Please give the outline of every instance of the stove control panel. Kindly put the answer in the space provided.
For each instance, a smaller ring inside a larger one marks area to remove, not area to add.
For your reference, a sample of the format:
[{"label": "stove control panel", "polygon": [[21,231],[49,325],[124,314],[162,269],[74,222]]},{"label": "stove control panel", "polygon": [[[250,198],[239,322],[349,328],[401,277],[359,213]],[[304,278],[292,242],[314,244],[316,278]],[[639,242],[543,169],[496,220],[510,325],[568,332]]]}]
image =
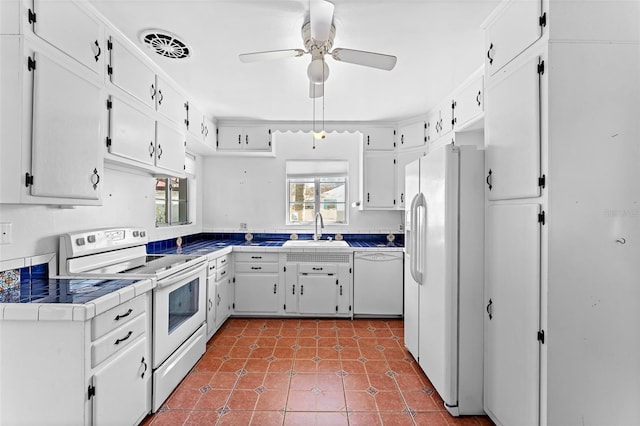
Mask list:
[{"label": "stove control panel", "polygon": [[141,245],[145,245],[148,241],[146,230],[141,228],[109,228],[69,233],[60,236],[60,254],[61,258],[70,258],[92,254],[106,252],[118,249]]}]

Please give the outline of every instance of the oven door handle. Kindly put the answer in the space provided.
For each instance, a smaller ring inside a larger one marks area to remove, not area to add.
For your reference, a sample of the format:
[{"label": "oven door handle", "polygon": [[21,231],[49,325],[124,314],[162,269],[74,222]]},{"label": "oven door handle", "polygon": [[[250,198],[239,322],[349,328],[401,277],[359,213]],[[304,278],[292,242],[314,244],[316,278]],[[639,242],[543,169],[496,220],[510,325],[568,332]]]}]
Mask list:
[{"label": "oven door handle", "polygon": [[190,281],[193,278],[199,275],[206,270],[207,266],[205,261],[196,265],[186,269],[178,272],[166,278],[160,279],[157,284],[158,288],[163,288],[171,286],[177,283]]}]

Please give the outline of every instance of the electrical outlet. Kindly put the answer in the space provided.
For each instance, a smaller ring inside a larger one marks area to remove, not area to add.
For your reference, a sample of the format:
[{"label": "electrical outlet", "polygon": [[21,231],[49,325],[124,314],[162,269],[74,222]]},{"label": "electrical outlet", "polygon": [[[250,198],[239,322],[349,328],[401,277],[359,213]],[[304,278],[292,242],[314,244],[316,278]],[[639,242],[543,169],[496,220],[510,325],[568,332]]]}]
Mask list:
[{"label": "electrical outlet", "polygon": [[248,228],[248,224],[246,223],[240,223],[240,229],[243,230],[247,230]]},{"label": "electrical outlet", "polygon": [[11,244],[12,242],[12,223],[0,223],[0,244]]},{"label": "electrical outlet", "polygon": [[403,224],[399,224],[398,231],[403,232],[404,232],[404,226]]}]

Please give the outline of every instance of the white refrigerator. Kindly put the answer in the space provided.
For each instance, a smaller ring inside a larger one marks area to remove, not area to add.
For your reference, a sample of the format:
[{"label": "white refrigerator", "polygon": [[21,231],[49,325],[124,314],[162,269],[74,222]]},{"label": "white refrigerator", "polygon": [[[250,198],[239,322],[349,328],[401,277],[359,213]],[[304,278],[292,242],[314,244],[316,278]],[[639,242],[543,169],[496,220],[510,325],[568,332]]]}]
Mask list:
[{"label": "white refrigerator", "polygon": [[406,193],[410,203],[405,211],[405,344],[444,401],[446,409],[453,415],[483,414],[483,297],[484,225],[484,152],[473,146],[456,146],[449,144],[435,150],[406,166]]}]

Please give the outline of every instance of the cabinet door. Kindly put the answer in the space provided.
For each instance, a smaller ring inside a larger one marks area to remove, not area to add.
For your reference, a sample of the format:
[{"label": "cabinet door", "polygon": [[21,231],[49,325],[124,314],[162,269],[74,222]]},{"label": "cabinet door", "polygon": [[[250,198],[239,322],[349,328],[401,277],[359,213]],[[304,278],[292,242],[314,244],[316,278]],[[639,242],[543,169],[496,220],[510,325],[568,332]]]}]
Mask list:
[{"label": "cabinet door", "polygon": [[539,204],[522,204],[518,205],[493,205],[488,208],[487,219],[487,258],[485,298],[486,310],[485,318],[484,399],[485,409],[499,424],[538,425],[539,375],[540,370],[539,343],[536,338],[540,325],[540,226],[537,219],[540,209]]},{"label": "cabinet door", "polygon": [[123,425],[138,424],[151,409],[151,364],[149,358],[148,342],[146,337],[141,337],[138,341],[109,361],[94,374],[93,381],[96,391],[93,401],[93,424],[98,425]]},{"label": "cabinet door", "polygon": [[123,43],[112,37],[110,40],[110,63],[108,71],[110,82],[138,99],[151,108],[155,109],[157,90],[155,82],[155,74],[138,55],[128,50]]},{"label": "cabinet door", "polygon": [[364,208],[384,208],[391,209],[395,208],[396,202],[395,196],[396,192],[395,178],[396,172],[396,160],[394,154],[383,154],[365,153],[364,162]]},{"label": "cabinet door", "polygon": [[337,290],[338,304],[338,314],[350,314],[352,310],[352,306],[351,299],[353,282],[352,265],[349,263],[338,264],[338,286]]},{"label": "cabinet door", "polygon": [[202,141],[203,136],[203,132],[204,122],[203,124],[204,115],[198,107],[193,104],[189,102],[187,110],[188,116],[186,123],[187,130],[193,135],[196,136],[199,141]]},{"label": "cabinet door", "polygon": [[538,197],[541,193],[537,182],[540,175],[540,77],[538,72],[539,58],[534,57],[515,70],[505,69],[504,77],[494,82],[487,89],[487,107],[485,115],[485,130],[487,150],[486,157],[488,200],[494,200]]},{"label": "cabinet door", "polygon": [[161,122],[157,122],[156,137],[156,167],[160,168],[172,173],[183,175],[185,171],[185,136],[182,132]]},{"label": "cabinet door", "polygon": [[215,281],[214,277],[207,277],[207,296],[206,305],[207,313],[206,317],[207,325],[207,336],[210,337],[212,336],[217,328],[218,322],[217,322],[219,303],[218,287],[219,287],[218,283]]},{"label": "cabinet door", "polygon": [[278,311],[278,275],[267,273],[263,274],[257,273],[237,273],[235,285],[235,312],[273,313]]},{"label": "cabinet door", "polygon": [[33,71],[32,174],[31,195],[49,197],[96,200],[100,198],[102,172],[103,168],[100,125],[101,121],[101,91],[99,86],[53,61],[41,53],[34,53],[35,67]]},{"label": "cabinet door", "polygon": [[217,128],[217,149],[221,151],[228,150],[233,150],[235,151],[243,149],[243,137],[242,133],[243,131],[241,127],[234,127],[225,126]]},{"label": "cabinet door", "polygon": [[57,1],[41,0],[34,0],[34,7],[35,19],[32,24],[34,33],[72,57],[97,74],[102,72],[102,59],[104,55],[104,50],[101,41],[99,21],[77,4],[68,0]]},{"label": "cabinet door", "polygon": [[385,127],[383,128],[369,128],[365,129],[364,142],[364,146],[366,150],[380,150],[385,151],[394,150],[396,146],[395,138],[396,130],[390,127]]},{"label": "cabinet door", "polygon": [[285,293],[285,313],[298,313],[298,299],[300,291],[300,288],[298,284],[298,265],[295,263],[286,263],[285,280],[285,285],[284,289]]},{"label": "cabinet door", "polygon": [[453,112],[454,106],[454,101],[451,99],[447,99],[440,104],[435,110],[438,111],[439,117],[436,125],[436,129],[437,137],[441,137],[453,130],[454,120],[454,116]]},{"label": "cabinet door", "polygon": [[216,137],[216,126],[214,122],[204,116],[203,120],[202,131],[202,135],[203,141],[207,147],[215,147]]},{"label": "cabinet door", "polygon": [[455,105],[454,112],[454,127],[457,129],[461,129],[482,115],[484,106],[483,99],[483,76],[479,74],[479,76],[460,89],[454,96],[454,101]]},{"label": "cabinet door", "polygon": [[271,130],[267,127],[247,127],[242,130],[244,130],[243,141],[244,145],[244,149],[248,150],[257,151],[271,151]]},{"label": "cabinet door", "polygon": [[156,110],[165,117],[180,126],[185,126],[185,121],[187,118],[187,113],[185,105],[186,101],[185,97],[173,86],[158,76],[157,81]]},{"label": "cabinet door", "polygon": [[109,109],[109,139],[107,143],[109,153],[125,158],[131,159],[151,166],[155,165],[155,120],[147,112],[143,112],[138,108],[131,105],[115,97],[110,98],[111,105]]},{"label": "cabinet door", "polygon": [[400,127],[399,131],[400,133],[400,141],[399,148],[408,148],[422,146],[426,143],[425,126],[425,122],[420,121],[415,123]]},{"label": "cabinet door", "polygon": [[298,279],[299,285],[299,309],[300,313],[309,314],[330,314],[334,315],[338,312],[337,299],[337,291],[338,281],[336,275],[327,275],[301,274]]},{"label": "cabinet door", "polygon": [[494,74],[519,54],[541,37],[543,28],[541,24],[542,0],[533,0],[531,1],[511,1],[506,3],[495,19],[486,29],[486,42],[487,46],[486,63],[486,68],[490,76]]},{"label": "cabinet door", "polygon": [[405,194],[405,169],[406,165],[419,158],[426,155],[426,149],[420,149],[416,150],[400,152],[397,157],[397,200],[399,209],[404,209],[407,202]]}]

